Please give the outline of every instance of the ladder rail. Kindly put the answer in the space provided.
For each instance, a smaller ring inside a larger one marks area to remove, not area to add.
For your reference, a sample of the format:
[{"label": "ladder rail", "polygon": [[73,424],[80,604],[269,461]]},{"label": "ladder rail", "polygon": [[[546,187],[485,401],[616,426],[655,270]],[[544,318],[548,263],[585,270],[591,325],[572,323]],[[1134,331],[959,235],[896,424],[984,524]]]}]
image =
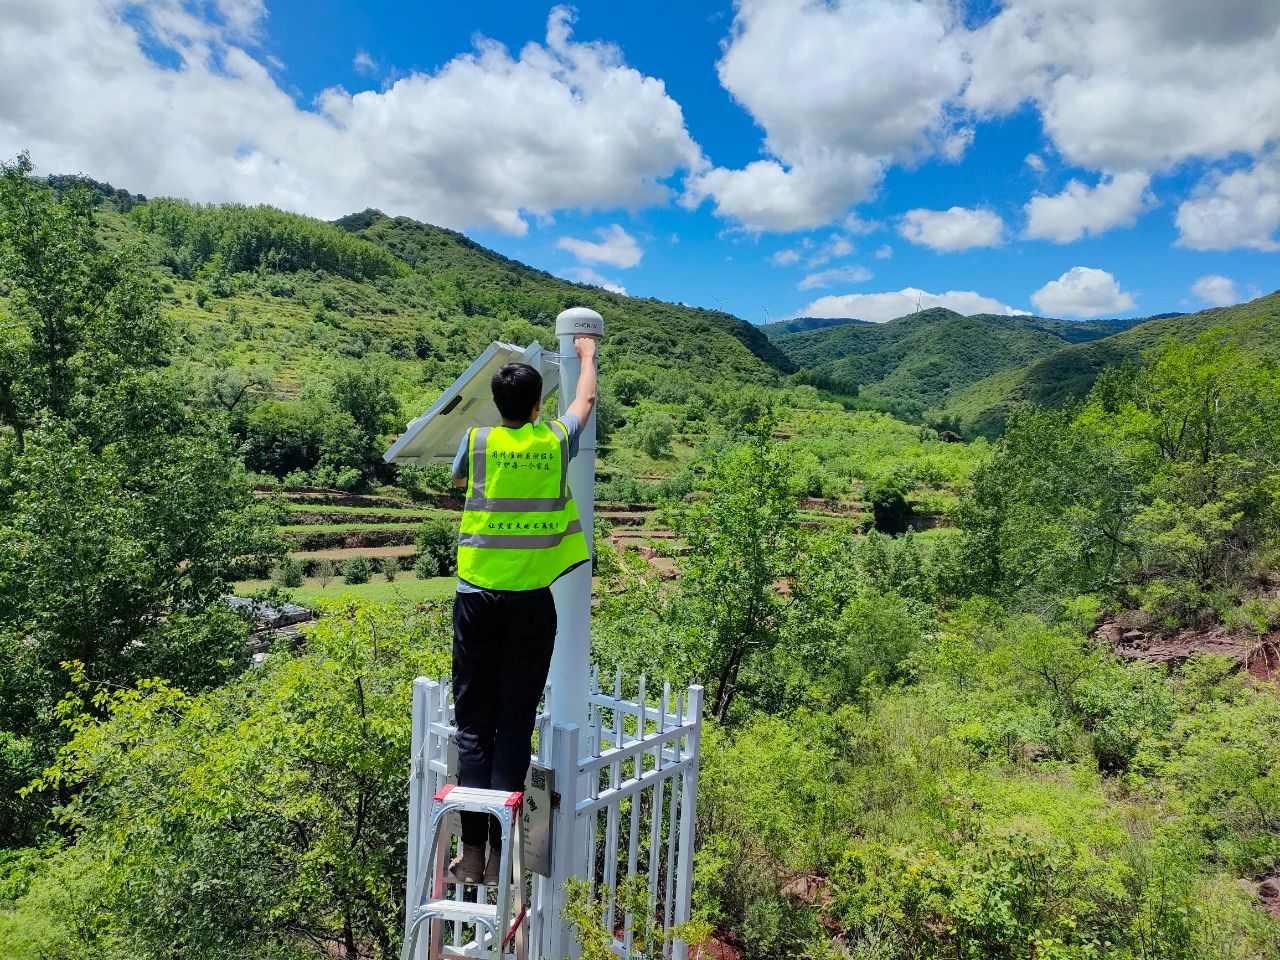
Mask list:
[{"label": "ladder rail", "polygon": [[[522,818],[523,794],[519,791],[495,791],[446,785],[433,798],[427,833],[429,838],[413,884],[414,898],[407,907],[406,934],[400,960],[414,960],[425,926],[429,960],[443,960],[454,955],[492,960],[526,960],[529,911],[524,892],[523,835]],[[450,814],[464,811],[496,816],[500,827],[499,872],[496,903],[464,900],[466,885],[446,877],[445,864],[446,845],[440,839],[452,834],[445,827]],[[468,925],[475,927],[475,940],[468,944],[461,943],[462,927]],[[445,947],[445,924],[453,926],[453,945]],[[445,887],[454,886],[454,897],[445,896]],[[511,956],[505,953],[508,944],[514,948]]]}]

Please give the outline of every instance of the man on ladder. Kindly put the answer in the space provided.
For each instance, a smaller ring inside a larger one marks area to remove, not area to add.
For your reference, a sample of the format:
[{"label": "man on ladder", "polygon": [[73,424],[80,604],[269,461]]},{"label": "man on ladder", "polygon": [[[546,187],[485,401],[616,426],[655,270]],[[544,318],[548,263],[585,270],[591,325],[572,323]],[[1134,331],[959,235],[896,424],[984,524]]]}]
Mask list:
[{"label": "man on ladder", "polygon": [[[463,439],[453,465],[454,485],[467,488],[458,549],[458,583],[455,601],[452,679],[461,787],[522,792],[531,754],[531,735],[548,673],[557,627],[556,609],[549,586],[563,574],[590,560],[588,546],[568,484],[568,466],[596,400],[595,339],[578,336],[574,345],[582,367],[573,404],[559,420],[540,424],[542,376],[529,364],[505,364],[491,379],[492,394],[502,425],[471,429]],[[461,813],[461,849],[448,868],[459,883],[493,885],[499,884],[501,834],[497,819],[479,811]]]}]

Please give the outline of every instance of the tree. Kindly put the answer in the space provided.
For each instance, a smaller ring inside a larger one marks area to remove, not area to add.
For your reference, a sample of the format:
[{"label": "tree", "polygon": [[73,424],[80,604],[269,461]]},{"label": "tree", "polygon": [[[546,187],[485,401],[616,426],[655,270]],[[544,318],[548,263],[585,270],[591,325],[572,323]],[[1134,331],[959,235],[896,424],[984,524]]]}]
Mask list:
[{"label": "tree", "polygon": [[913,515],[913,510],[905,498],[909,488],[904,479],[897,475],[890,475],[874,482],[868,487],[867,498],[871,508],[875,530],[887,534],[899,534],[908,531]]},{"label": "tree", "polygon": [[312,567],[312,575],[317,581],[322,588],[327,587],[333,579],[336,574],[336,570],[335,565],[332,560],[326,558],[322,558],[315,561]]},{"label": "tree", "polygon": [[457,541],[458,537],[457,523],[441,517],[437,517],[424,522],[419,529],[416,540],[416,545],[418,558],[415,567],[419,577],[426,578],[451,575],[456,569]]},{"label": "tree", "polygon": [[705,676],[714,684],[711,713],[722,722],[729,712],[744,663],[755,653],[767,651],[777,639],[777,620],[784,601],[777,585],[791,574],[796,552],[796,505],[791,490],[789,458],[771,438],[772,423],[767,420],[753,428],[747,441],[712,463],[707,480],[708,497],[683,509],[677,519],[677,530],[686,540],[690,550],[681,560],[680,590],[685,603],[703,633]]},{"label": "tree", "polygon": [[[193,694],[156,680],[122,691],[85,682],[71,714],[74,736],[46,785],[76,794],[58,813],[76,839],[34,875],[30,894],[0,914],[0,939],[35,942],[19,955],[209,960],[233,957],[312,957],[391,960],[398,955],[403,904],[406,801],[402,774],[410,755],[407,710],[414,675],[440,676],[448,666],[447,606],[398,610],[352,603],[314,625],[301,652],[282,651],[220,688]],[[100,694],[105,718],[84,706]]]},{"label": "tree", "polygon": [[345,364],[334,373],[330,381],[331,396],[336,407],[350,415],[358,428],[372,440],[379,438],[389,429],[395,426],[394,417],[400,413],[400,405],[394,394],[394,379],[391,367],[379,358]]},{"label": "tree", "polygon": [[[144,676],[162,676],[193,690],[218,683],[247,662],[246,624],[220,601],[241,569],[267,566],[277,550],[268,507],[258,505],[220,419],[189,408],[188,386],[168,369],[170,343],[152,285],[141,275],[128,248],[106,251],[97,243],[92,204],[74,191],[60,199],[29,177],[31,163],[24,157],[0,170],[0,280],[13,294],[4,311],[0,395],[5,431],[0,431],[0,648],[20,655],[0,658],[0,690],[21,692],[0,700],[1,782],[49,763],[65,735],[54,708],[69,686],[64,664],[77,661],[94,680],[125,686]],[[0,820],[0,842],[29,841],[43,825],[43,815],[26,820]]]},{"label": "tree", "polygon": [[293,556],[285,556],[277,563],[272,573],[272,578],[279,586],[287,588],[297,588],[303,585],[305,575],[302,562]]},{"label": "tree", "polygon": [[966,551],[977,582],[994,593],[1063,597],[1082,592],[1099,592],[1141,602],[1172,625],[1203,605],[1213,590],[1235,588],[1249,573],[1278,522],[1274,493],[1280,477],[1280,384],[1273,364],[1248,354],[1220,333],[1211,331],[1186,344],[1174,341],[1146,354],[1138,372],[1122,369],[1102,378],[1081,408],[1051,411],[1032,408],[1016,411],[992,459],[978,470],[961,512],[967,532]]},{"label": "tree", "polygon": [[647,410],[632,424],[631,431],[637,446],[653,459],[669,456],[675,431],[674,421],[665,413],[658,410]]},{"label": "tree", "polygon": [[1254,555],[1277,526],[1276,485],[1280,480],[1280,375],[1274,363],[1245,353],[1235,341],[1211,331],[1189,343],[1169,342],[1147,355],[1136,382],[1132,403],[1099,421],[1115,446],[1132,447],[1136,438],[1152,467],[1143,489],[1134,523],[1151,548],[1144,558],[1144,575],[1188,580],[1200,591],[1236,581],[1250,571]]},{"label": "tree", "polygon": [[0,273],[11,292],[7,316],[0,312],[0,422],[11,428],[19,454],[24,451],[28,432],[42,416],[75,423],[79,431],[102,442],[123,424],[105,416],[119,393],[162,361],[168,345],[168,327],[156,308],[155,294],[130,247],[106,251],[96,237],[92,196],[85,190],[70,190],[60,199],[31,177],[32,163],[24,153],[12,164],[0,163]]},{"label": "tree", "polygon": [[246,369],[237,367],[220,367],[209,373],[205,386],[207,402],[216,409],[220,409],[233,417],[242,405],[249,406],[254,401],[270,397],[275,392],[270,372],[263,367],[255,366]]}]

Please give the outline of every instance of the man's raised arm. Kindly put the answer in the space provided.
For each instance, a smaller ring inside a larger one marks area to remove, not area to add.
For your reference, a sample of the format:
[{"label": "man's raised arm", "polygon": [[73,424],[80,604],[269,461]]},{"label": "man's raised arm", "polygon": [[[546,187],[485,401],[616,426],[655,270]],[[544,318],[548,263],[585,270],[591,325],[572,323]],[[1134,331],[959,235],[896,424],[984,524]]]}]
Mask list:
[{"label": "man's raised arm", "polygon": [[585,424],[593,411],[597,397],[597,374],[595,361],[596,353],[596,341],[593,337],[579,336],[574,341],[575,350],[581,362],[575,398],[568,411],[578,418],[580,424]]}]

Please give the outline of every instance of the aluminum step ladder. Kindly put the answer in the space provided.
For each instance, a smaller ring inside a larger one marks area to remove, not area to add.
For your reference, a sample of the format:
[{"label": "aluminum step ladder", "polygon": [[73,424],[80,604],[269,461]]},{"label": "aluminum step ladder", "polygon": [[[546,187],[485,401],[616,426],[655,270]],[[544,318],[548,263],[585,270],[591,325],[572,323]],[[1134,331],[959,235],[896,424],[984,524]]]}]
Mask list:
[{"label": "aluminum step ladder", "polygon": [[[447,784],[433,798],[426,849],[413,889],[417,892],[416,903],[407,904],[406,937],[400,960],[413,960],[424,929],[428,932],[428,960],[526,960],[528,907],[525,901],[521,817],[523,793],[463,787]],[[477,887],[476,901],[462,900],[462,886],[445,869],[448,852],[446,818],[453,812],[487,813],[497,818],[501,829],[500,869],[495,903],[484,902],[483,886]],[[475,926],[475,939],[464,945],[446,943],[445,929],[459,923]],[[448,886],[455,887],[455,896],[445,896]]]}]

